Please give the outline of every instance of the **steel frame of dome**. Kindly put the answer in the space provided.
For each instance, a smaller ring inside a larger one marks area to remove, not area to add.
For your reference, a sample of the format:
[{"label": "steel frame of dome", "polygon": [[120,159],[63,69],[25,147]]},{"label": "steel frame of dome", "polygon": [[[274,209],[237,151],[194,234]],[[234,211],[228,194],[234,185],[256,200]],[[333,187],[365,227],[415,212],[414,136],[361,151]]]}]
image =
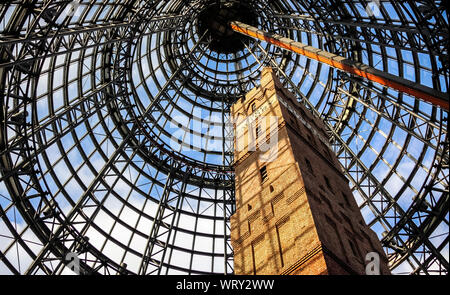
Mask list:
[{"label": "steel frame of dome", "polygon": [[[448,228],[449,180],[447,123],[448,111],[259,41],[243,39],[241,50],[231,53],[221,53],[210,49],[211,35],[198,29],[198,16],[209,6],[239,5],[240,1],[182,0],[72,1],[22,0],[0,5],[0,159],[0,272],[16,274],[59,274],[69,272],[67,254],[76,253],[82,274],[201,274],[233,272],[233,254],[229,239],[229,217],[234,212],[233,137],[229,114],[230,105],[258,84],[262,66],[274,67],[285,86],[316,115],[323,119],[329,130],[330,140],[368,225],[379,235],[394,273],[429,274],[448,274]],[[244,1],[256,15],[259,28],[338,54],[447,93],[449,82],[448,38],[448,14],[444,1],[398,1],[292,0],[260,1]]]}]

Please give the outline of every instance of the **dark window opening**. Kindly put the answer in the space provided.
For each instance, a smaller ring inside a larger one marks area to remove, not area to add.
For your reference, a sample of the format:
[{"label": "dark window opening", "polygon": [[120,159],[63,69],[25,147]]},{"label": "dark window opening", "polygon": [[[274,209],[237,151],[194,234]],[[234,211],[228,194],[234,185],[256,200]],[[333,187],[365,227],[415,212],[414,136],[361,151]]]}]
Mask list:
[{"label": "dark window opening", "polygon": [[263,183],[266,180],[268,175],[267,174],[267,170],[266,166],[264,166],[260,169],[260,173],[262,181]]},{"label": "dark window opening", "polygon": [[315,144],[314,139],[312,135],[312,133],[310,129],[306,127],[305,129],[306,131],[306,135],[310,143],[310,144],[314,145]]},{"label": "dark window opening", "polygon": [[337,224],[328,216],[325,213],[325,218],[327,223],[329,224],[329,228],[332,229],[334,229],[334,231],[337,237],[338,242],[339,242],[341,252],[347,262],[349,261],[348,256],[345,249],[342,238],[340,232],[337,228]]},{"label": "dark window opening", "polygon": [[372,242],[371,238],[363,231],[361,231],[362,236],[365,238],[368,243],[369,243],[370,247],[371,250],[375,250],[376,248]]},{"label": "dark window opening", "polygon": [[332,154],[329,148],[323,143],[322,142],[323,149],[327,158],[330,160],[332,160]]},{"label": "dark window opening", "polygon": [[351,207],[350,202],[347,195],[344,193],[342,193],[342,195],[346,204],[350,209]]},{"label": "dark window opening", "polygon": [[333,191],[330,181],[328,178],[329,177],[323,176],[326,184],[329,190],[332,191]]},{"label": "dark window opening", "polygon": [[305,111],[301,108],[298,108],[299,111],[301,115],[301,117],[305,119],[306,118],[307,118]]},{"label": "dark window opening", "polygon": [[310,193],[309,192],[309,196],[311,196],[314,200],[320,204],[322,204],[322,200],[318,197],[317,196],[316,194]]},{"label": "dark window opening", "polygon": [[358,247],[349,239],[348,241],[353,254],[353,255],[359,259],[363,258],[362,257],[362,256],[360,252]]},{"label": "dark window opening", "polygon": [[260,138],[259,137],[261,133],[261,128],[258,124],[258,126],[256,126],[256,138]]},{"label": "dark window opening", "polygon": [[311,164],[309,160],[306,158],[305,159],[306,165],[309,173],[313,175],[313,176],[315,175]]},{"label": "dark window opening", "polygon": [[298,123],[295,117],[291,117],[290,119],[292,124],[292,127],[296,128],[298,132],[299,127]]}]

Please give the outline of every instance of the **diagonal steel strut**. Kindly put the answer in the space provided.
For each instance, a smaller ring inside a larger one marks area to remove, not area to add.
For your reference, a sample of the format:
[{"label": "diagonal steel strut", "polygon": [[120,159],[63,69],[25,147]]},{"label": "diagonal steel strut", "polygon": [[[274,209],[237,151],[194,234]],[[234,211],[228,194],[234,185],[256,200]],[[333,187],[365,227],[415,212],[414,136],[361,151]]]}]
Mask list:
[{"label": "diagonal steel strut", "polygon": [[233,30],[237,32],[272,44],[281,48],[289,50],[328,65],[334,68],[353,74],[360,76],[369,80],[413,96],[440,107],[448,111],[449,109],[449,99],[447,94],[425,86],[385,72],[374,68],[368,65],[353,61],[344,57],[307,45],[279,35],[266,32],[240,22],[235,21],[230,24]]}]

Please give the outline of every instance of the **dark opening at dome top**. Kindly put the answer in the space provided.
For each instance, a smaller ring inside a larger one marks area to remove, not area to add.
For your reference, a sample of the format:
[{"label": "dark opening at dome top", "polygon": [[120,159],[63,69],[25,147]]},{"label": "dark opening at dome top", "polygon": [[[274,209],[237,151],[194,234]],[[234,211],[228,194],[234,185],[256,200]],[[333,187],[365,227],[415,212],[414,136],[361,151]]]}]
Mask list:
[{"label": "dark opening at dome top", "polygon": [[202,36],[208,29],[207,36],[210,42],[210,49],[219,53],[224,53],[228,54],[237,52],[244,49],[244,42],[250,42],[249,38],[233,31],[230,26],[229,23],[233,21],[239,21],[253,25],[258,25],[257,16],[253,10],[248,5],[234,1],[223,4],[215,3],[210,5],[199,14],[198,23],[198,27],[199,35]]}]

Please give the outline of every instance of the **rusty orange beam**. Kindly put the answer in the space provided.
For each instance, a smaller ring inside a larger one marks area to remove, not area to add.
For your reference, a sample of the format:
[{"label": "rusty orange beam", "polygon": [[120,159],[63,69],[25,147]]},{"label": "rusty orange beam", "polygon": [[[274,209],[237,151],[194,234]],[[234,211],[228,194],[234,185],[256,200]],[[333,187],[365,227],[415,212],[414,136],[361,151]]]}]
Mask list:
[{"label": "rusty orange beam", "polygon": [[272,44],[279,47],[302,55],[328,65],[332,67],[352,74],[357,75],[372,81],[410,95],[440,107],[448,111],[449,109],[449,97],[448,93],[444,93],[417,83],[405,79],[379,70],[369,66],[320,49],[315,48],[282,36],[265,32],[249,25],[236,21],[230,23],[233,30],[240,33]]}]

